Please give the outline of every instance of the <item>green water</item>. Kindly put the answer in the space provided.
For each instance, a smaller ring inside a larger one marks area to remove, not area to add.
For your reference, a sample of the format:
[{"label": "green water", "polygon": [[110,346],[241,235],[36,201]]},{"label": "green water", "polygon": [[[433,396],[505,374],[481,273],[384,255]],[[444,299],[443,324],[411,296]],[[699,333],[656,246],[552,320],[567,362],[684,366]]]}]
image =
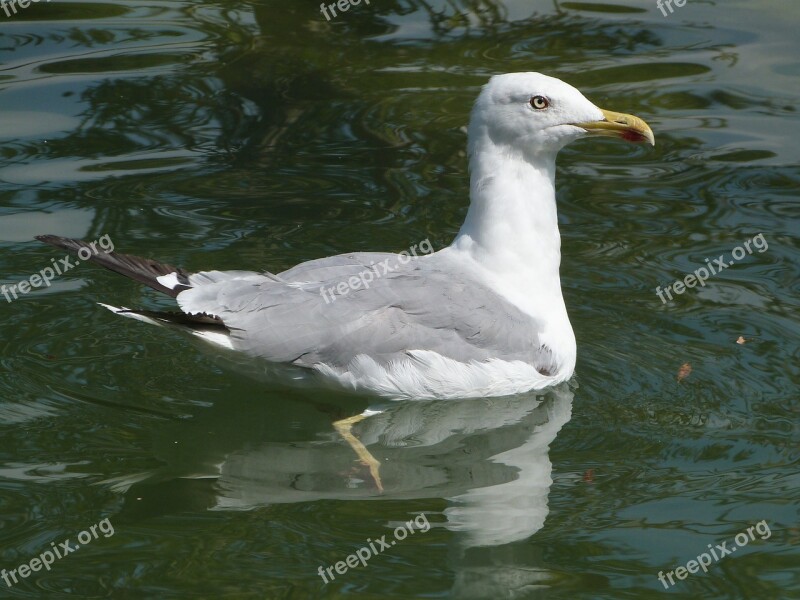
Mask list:
[{"label": "green water", "polygon": [[[353,430],[382,463],[383,495],[331,423],[363,411],[373,400],[333,390],[285,386],[174,332],[115,317],[95,302],[162,308],[170,303],[120,277],[85,263],[10,303],[0,296],[0,568],[12,570],[87,530],[79,549],[9,586],[0,580],[0,598],[282,598],[800,599],[798,298],[800,157],[798,5],[788,0],[689,1],[665,18],[654,1],[558,2],[539,0],[371,0],[326,21],[316,0],[217,2],[53,2],[0,13],[0,277],[6,286],[25,280],[64,254],[31,239],[42,232],[96,240],[107,234],[118,249],[194,269],[282,269],[305,260],[351,250],[403,250],[427,238],[436,249],[449,244],[465,215],[468,186],[464,129],[478,88],[494,73],[534,69],[564,78],[604,108],[637,114],[653,126],[657,147],[580,140],[561,153],[558,176],[563,289],[580,350],[574,381],[546,394],[455,402],[398,403]],[[768,245],[664,305],[655,291],[760,234]],[[742,548],[666,589],[658,578],[763,521]],[[334,565],[383,536],[397,543],[342,575]],[[431,524],[398,541],[394,529],[413,519]],[[324,583],[318,568],[332,567],[335,580]],[[693,371],[679,382],[677,373],[686,362]]]}]

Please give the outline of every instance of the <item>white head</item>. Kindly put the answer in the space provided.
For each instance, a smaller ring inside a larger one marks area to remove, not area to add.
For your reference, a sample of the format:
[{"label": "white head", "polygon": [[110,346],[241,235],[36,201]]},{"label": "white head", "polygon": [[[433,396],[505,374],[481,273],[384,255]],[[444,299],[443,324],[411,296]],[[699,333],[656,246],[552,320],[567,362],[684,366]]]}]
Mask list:
[{"label": "white head", "polygon": [[479,139],[487,137],[497,146],[506,146],[511,153],[516,150],[529,157],[545,153],[554,155],[569,142],[588,135],[598,135],[618,137],[633,142],[654,142],[652,131],[642,120],[634,116],[600,109],[587,99],[574,87],[558,79],[536,72],[506,74],[494,76],[484,87],[475,104],[469,128],[470,155]]}]

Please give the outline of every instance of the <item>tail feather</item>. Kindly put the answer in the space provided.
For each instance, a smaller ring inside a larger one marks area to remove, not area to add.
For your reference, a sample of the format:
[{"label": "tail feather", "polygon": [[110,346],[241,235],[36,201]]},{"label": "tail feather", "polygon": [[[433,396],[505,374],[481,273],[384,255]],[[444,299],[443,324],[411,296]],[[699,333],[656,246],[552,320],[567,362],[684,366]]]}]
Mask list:
[{"label": "tail feather", "polygon": [[204,313],[192,314],[172,312],[130,309],[126,307],[117,307],[100,303],[105,308],[116,314],[158,326],[175,326],[192,334],[210,343],[233,350],[233,343],[230,334],[231,330],[218,318]]},{"label": "tail feather", "polygon": [[110,309],[114,312],[127,316],[127,312],[132,316],[137,315],[153,321],[157,321],[163,323],[183,326],[198,331],[229,331],[229,328],[217,317],[203,313],[192,314],[169,311],[156,311],[148,310],[110,307],[104,304],[105,307]]},{"label": "tail feather", "polygon": [[[180,268],[164,263],[160,263],[154,260],[131,255],[114,252],[99,252],[88,243],[80,240],[51,235],[39,235],[35,239],[62,249],[77,255],[84,248],[89,250],[88,260],[139,282],[174,298],[182,291],[191,288],[188,278],[189,273]],[[174,273],[177,280],[172,287],[168,287],[160,282],[157,278]]]}]

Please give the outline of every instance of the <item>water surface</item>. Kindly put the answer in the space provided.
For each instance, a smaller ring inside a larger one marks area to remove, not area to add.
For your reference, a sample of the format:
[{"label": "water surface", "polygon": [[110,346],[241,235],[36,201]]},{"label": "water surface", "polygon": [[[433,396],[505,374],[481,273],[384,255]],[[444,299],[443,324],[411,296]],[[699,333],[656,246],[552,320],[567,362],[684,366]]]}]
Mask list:
[{"label": "water surface", "polygon": [[[0,14],[0,277],[6,286],[23,281],[61,255],[31,239],[39,232],[113,241],[118,249],[195,269],[285,269],[301,261],[351,250],[403,250],[428,238],[436,249],[449,244],[467,212],[466,125],[474,97],[491,74],[535,69],[568,80],[603,108],[638,114],[656,131],[656,148],[583,140],[561,153],[558,174],[563,289],[580,350],[575,378],[568,386],[512,398],[398,404],[353,430],[382,463],[383,495],[332,426],[333,421],[359,413],[373,400],[330,389],[284,386],[173,332],[114,317],[95,302],[162,308],[170,303],[115,275],[86,264],[10,303],[0,296],[0,568],[11,570],[107,518],[115,529],[10,587],[0,581],[0,598],[438,598],[645,599],[658,598],[800,598],[798,297],[800,156],[798,8],[788,1],[689,1],[665,18],[654,1],[568,2],[537,0],[371,0],[327,21],[314,0],[243,2],[53,2]],[[769,246],[664,304],[656,291],[759,235]],[[658,578],[763,521],[770,531],[666,590]],[[398,543],[326,584],[317,572],[383,536]],[[432,527],[395,541],[395,528],[422,515]]]}]

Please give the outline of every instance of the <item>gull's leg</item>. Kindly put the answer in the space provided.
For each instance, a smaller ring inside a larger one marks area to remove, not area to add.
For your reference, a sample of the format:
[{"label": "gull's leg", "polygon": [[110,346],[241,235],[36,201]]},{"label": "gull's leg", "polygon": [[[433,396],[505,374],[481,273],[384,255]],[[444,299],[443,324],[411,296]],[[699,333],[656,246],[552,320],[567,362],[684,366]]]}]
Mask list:
[{"label": "gull's leg", "polygon": [[383,487],[379,471],[381,463],[371,454],[361,441],[356,438],[352,433],[352,427],[370,415],[360,414],[334,422],[333,425],[337,431],[350,446],[358,456],[362,463],[369,467],[370,474],[375,482],[379,492],[383,493]]}]

